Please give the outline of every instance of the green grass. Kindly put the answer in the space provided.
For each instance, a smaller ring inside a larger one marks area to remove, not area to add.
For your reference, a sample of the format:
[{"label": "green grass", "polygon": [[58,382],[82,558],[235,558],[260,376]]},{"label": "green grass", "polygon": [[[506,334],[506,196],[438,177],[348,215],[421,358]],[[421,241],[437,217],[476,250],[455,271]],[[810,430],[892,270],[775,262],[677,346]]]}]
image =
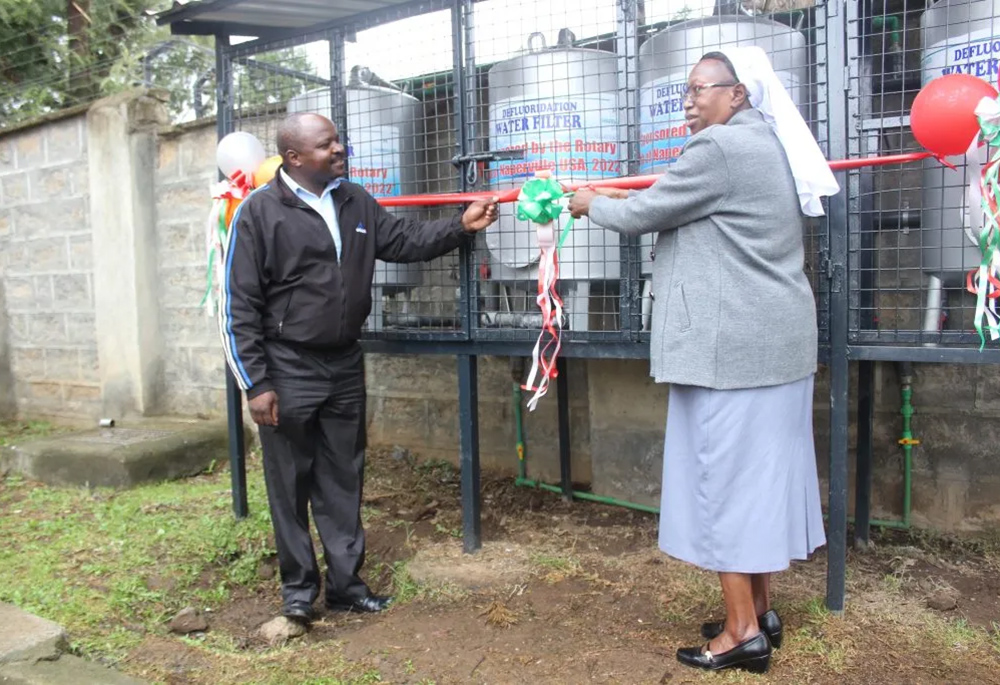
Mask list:
[{"label": "green grass", "polygon": [[56,430],[54,426],[48,422],[42,421],[20,422],[12,422],[0,421],[0,447],[10,444],[15,441],[21,441],[32,438],[45,436]]},{"label": "green grass", "polygon": [[[166,625],[171,617],[186,606],[220,612],[239,590],[272,592],[276,602],[279,594],[276,580],[264,581],[257,575],[261,562],[275,554],[272,530],[258,454],[249,456],[247,467],[249,518],[238,522],[233,516],[228,472],[216,468],[194,478],[124,490],[48,487],[11,474],[0,480],[0,600],[65,626],[73,653],[119,666],[154,683],[169,677],[168,667],[158,663],[132,665],[139,646],[150,637],[171,642],[212,666],[209,682],[323,685],[367,685],[383,682],[383,676],[371,663],[346,661],[336,643],[312,644],[304,642],[271,649],[247,651],[246,644],[220,629],[189,636],[170,635]],[[398,603],[422,597],[428,591],[413,580],[404,561],[391,564],[370,558],[371,569],[385,568]],[[44,435],[60,428],[40,424],[0,424],[0,445]],[[421,469],[419,478],[440,481],[456,477],[453,468],[433,463]],[[383,512],[366,506],[362,513],[370,520],[385,517]],[[201,665],[193,667],[198,679],[208,675]]]},{"label": "green grass", "polygon": [[[265,492],[258,471],[251,468],[247,486],[251,516],[240,522],[233,517],[227,479],[209,476],[121,491],[42,487],[11,475],[0,483],[0,528],[4,533],[4,544],[0,550],[0,599],[66,626],[78,654],[116,660],[141,640],[143,631],[164,632],[163,623],[184,606],[217,606],[226,601],[234,588],[255,584],[259,562],[274,552]],[[142,631],[122,629],[123,625],[142,625]]]},{"label": "green grass", "polygon": [[568,573],[575,571],[579,569],[579,564],[576,560],[560,556],[539,553],[530,555],[530,560],[532,564],[553,571]]}]

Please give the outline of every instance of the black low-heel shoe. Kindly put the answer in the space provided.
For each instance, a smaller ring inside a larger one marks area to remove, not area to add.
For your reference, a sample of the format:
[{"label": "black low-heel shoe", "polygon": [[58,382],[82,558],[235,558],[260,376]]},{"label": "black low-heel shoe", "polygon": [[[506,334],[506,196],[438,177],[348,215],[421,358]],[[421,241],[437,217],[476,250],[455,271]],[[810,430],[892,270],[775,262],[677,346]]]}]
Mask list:
[{"label": "black low-heel shoe", "polygon": [[[780,649],[782,642],[782,622],[775,610],[772,609],[757,617],[758,623],[761,629],[767,634],[773,648]],[[701,627],[701,636],[708,640],[712,640],[724,631],[724,621],[704,623]]]},{"label": "black low-heel shoe", "polygon": [[682,648],[677,651],[677,658],[680,663],[695,668],[712,671],[717,671],[731,668],[742,669],[752,673],[762,674],[768,671],[772,651],[772,647],[766,634],[762,631],[755,636],[744,641],[729,651],[719,654],[714,654],[708,650],[708,644],[703,647]]}]

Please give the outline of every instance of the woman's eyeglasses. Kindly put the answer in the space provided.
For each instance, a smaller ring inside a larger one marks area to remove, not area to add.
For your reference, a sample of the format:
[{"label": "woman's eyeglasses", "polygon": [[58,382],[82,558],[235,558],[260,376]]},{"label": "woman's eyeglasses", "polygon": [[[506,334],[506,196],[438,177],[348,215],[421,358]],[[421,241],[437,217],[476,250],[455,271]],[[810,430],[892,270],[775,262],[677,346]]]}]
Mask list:
[{"label": "woman's eyeglasses", "polygon": [[705,89],[719,87],[731,87],[739,84],[735,82],[731,82],[727,83],[710,83],[689,85],[686,90],[684,95],[685,99],[698,97]]}]

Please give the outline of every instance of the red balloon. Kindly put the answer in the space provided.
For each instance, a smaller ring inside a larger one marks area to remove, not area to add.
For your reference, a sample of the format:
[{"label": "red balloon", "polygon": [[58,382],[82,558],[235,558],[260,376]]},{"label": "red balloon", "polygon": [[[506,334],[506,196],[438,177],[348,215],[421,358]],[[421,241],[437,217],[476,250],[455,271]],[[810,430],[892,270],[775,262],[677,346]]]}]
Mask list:
[{"label": "red balloon", "polygon": [[923,87],[914,100],[911,110],[911,129],[916,139],[926,150],[940,157],[965,154],[980,128],[978,120],[974,112],[976,107],[983,97],[996,99],[999,93],[988,82],[968,74],[950,74],[936,78]]}]

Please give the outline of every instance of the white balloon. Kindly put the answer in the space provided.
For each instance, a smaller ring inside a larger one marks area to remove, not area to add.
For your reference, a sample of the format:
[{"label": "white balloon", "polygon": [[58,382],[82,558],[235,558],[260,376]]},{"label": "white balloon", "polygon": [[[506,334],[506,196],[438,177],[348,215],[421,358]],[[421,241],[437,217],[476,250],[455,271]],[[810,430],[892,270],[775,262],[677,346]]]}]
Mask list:
[{"label": "white balloon", "polygon": [[252,179],[254,173],[266,157],[265,150],[259,140],[250,133],[240,131],[229,134],[220,141],[217,148],[217,163],[219,168],[227,178],[231,179],[237,171],[242,171],[247,178]]}]

